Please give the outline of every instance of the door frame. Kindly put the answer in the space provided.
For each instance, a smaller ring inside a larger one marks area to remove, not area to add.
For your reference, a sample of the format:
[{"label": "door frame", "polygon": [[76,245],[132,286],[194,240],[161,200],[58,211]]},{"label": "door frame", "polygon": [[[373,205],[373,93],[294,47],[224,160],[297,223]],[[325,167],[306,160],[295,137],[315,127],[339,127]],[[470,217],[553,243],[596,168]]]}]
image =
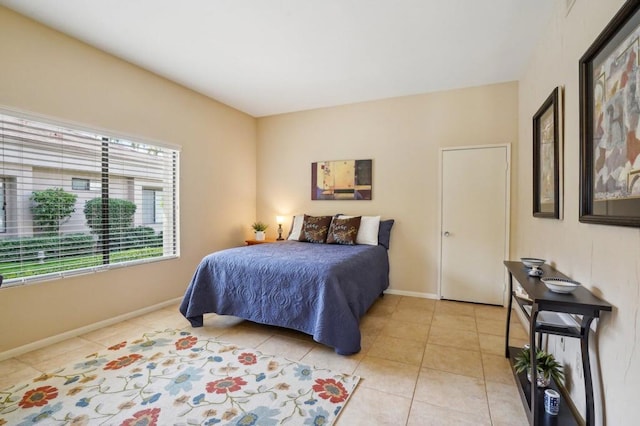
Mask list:
[{"label": "door frame", "polygon": [[[438,194],[439,198],[438,221],[438,275],[437,298],[442,300],[442,258],[443,226],[443,157],[446,151],[453,151],[494,148],[506,148],[506,176],[505,221],[504,260],[508,260],[510,255],[510,236],[511,188],[511,143],[499,144],[472,145],[440,148],[439,157],[439,169]],[[508,290],[507,279],[507,274],[506,269],[503,275],[503,307],[508,299],[506,294]]]}]

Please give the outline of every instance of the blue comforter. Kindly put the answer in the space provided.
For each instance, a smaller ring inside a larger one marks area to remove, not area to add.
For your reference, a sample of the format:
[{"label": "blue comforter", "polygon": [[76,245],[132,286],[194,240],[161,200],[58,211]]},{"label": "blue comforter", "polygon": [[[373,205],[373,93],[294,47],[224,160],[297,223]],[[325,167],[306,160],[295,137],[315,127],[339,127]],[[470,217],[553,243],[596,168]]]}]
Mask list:
[{"label": "blue comforter", "polygon": [[208,255],[200,263],[187,289],[179,311],[196,327],[203,326],[203,314],[212,313],[237,316],[255,322],[294,329],[312,335],[315,341],[335,348],[337,353],[345,355],[359,352],[361,336],[359,328],[359,319],[389,285],[389,266],[387,250],[381,246],[358,245],[352,246],[285,241],[277,243],[256,245],[225,250]]}]

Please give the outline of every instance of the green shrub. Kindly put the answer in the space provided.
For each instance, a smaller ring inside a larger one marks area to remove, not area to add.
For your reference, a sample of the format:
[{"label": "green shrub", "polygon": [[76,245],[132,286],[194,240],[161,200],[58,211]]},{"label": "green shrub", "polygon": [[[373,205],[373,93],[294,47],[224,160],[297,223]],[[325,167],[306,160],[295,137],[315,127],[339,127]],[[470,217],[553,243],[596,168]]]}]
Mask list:
[{"label": "green shrub", "polygon": [[[45,256],[45,260],[86,256],[95,253],[96,245],[95,238],[89,234],[78,233],[59,236],[35,237],[30,237],[0,240],[0,262],[8,262],[20,259],[27,262],[38,260],[38,252],[43,251]],[[156,234],[152,228],[139,226],[134,228],[129,228],[113,236],[110,240],[110,251],[114,252],[135,249],[159,248],[163,247],[163,239],[162,232]]]},{"label": "green shrub", "polygon": [[43,251],[46,258],[63,258],[93,253],[95,245],[94,239],[91,235],[78,233],[59,236],[37,237],[31,237],[0,240],[0,262],[5,262],[18,259],[19,258],[25,261],[34,260],[38,260],[38,251]]},{"label": "green shrub", "polygon": [[[108,198],[109,229],[113,232],[117,230],[125,230],[132,227],[137,206],[132,202],[124,199]],[[102,198],[94,198],[94,199],[86,201],[84,209],[85,218],[92,233],[100,235],[102,228]]]},{"label": "green shrub", "polygon": [[114,232],[110,235],[109,244],[111,251],[120,251],[125,250],[147,248],[162,247],[163,243],[162,232],[156,234],[153,228],[149,227],[139,226],[137,227],[124,229],[118,232]]},{"label": "green shrub", "polygon": [[47,235],[58,234],[61,223],[69,218],[75,210],[75,203],[77,199],[77,195],[66,192],[60,188],[51,188],[41,191],[34,191],[29,199],[33,202],[31,209],[36,232],[42,233]]}]

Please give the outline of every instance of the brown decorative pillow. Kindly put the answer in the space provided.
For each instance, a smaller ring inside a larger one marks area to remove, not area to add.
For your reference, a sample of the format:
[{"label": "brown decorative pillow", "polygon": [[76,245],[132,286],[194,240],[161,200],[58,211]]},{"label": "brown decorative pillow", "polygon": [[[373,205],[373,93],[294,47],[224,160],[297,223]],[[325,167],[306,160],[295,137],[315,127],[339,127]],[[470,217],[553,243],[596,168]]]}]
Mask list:
[{"label": "brown decorative pillow", "polygon": [[356,239],[361,221],[361,216],[346,218],[334,218],[330,226],[326,242],[329,244],[336,244],[353,245],[356,243]]},{"label": "brown decorative pillow", "polygon": [[301,233],[299,241],[317,243],[325,243],[332,218],[332,216],[317,216],[317,217],[305,215]]}]

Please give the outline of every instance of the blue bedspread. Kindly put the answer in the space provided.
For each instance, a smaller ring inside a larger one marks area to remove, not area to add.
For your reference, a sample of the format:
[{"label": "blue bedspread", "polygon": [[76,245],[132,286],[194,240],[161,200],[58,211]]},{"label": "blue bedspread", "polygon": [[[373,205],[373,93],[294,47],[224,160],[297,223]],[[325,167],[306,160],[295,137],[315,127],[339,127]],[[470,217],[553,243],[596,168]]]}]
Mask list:
[{"label": "blue bedspread", "polygon": [[237,316],[255,322],[294,329],[312,335],[315,341],[335,348],[337,353],[345,355],[359,352],[361,336],[359,328],[359,319],[389,285],[389,266],[387,250],[383,246],[318,244],[285,241],[277,243],[256,245],[225,250],[208,255],[201,261],[187,289],[179,311],[196,327],[203,326],[203,314],[212,313]]}]

